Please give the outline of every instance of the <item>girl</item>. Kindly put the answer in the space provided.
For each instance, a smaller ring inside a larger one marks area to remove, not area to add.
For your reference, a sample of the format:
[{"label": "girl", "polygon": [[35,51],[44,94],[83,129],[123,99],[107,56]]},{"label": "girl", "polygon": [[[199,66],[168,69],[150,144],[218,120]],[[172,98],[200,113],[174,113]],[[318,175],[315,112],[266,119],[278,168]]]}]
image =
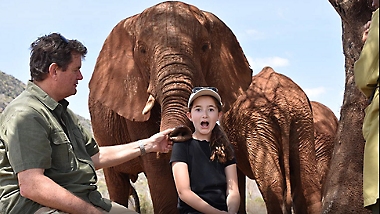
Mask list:
[{"label": "girl", "polygon": [[177,143],[173,145],[172,153],[170,162],[172,167],[173,175],[179,198],[178,206],[180,213],[237,213],[240,202],[237,180],[236,162],[233,149],[226,135],[222,130],[217,123],[222,114],[222,102],[216,88],[210,87],[197,87],[192,90],[188,103],[189,111],[186,116],[192,121],[195,129],[191,139],[185,142]]}]

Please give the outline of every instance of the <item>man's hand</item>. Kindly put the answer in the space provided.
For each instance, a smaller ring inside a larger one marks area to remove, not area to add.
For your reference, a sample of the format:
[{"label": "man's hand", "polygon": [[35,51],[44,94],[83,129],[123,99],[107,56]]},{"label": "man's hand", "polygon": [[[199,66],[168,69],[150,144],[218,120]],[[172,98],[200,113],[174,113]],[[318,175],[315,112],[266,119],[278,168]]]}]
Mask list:
[{"label": "man's hand", "polygon": [[364,33],[363,31],[362,39],[363,43],[365,43],[367,39],[370,26],[371,22],[372,21],[368,21],[364,26],[363,29],[364,27]]},{"label": "man's hand", "polygon": [[168,129],[167,129],[154,135],[147,139],[150,143],[150,147],[149,145],[148,148],[149,152],[155,152],[168,153],[172,148],[173,141],[172,143],[169,138],[169,134],[175,129],[174,128]]}]

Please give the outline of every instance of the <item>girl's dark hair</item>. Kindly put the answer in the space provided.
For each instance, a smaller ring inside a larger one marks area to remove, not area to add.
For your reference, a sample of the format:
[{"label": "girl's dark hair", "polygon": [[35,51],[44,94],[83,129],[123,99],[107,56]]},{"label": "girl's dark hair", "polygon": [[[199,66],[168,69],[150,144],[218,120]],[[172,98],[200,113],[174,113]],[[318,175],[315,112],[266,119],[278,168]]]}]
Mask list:
[{"label": "girl's dark hair", "polygon": [[[234,151],[232,145],[229,140],[226,134],[222,128],[222,127],[217,124],[216,124],[211,134],[210,143],[211,153],[210,160],[214,161],[216,157],[220,163],[226,163],[227,160],[232,160],[234,157]],[[218,109],[218,113],[222,111],[222,107],[220,103],[221,102],[218,102],[216,98],[212,97],[213,98]],[[190,104],[189,112],[190,112],[193,105],[193,103]]]},{"label": "girl's dark hair", "polygon": [[213,160],[216,158],[221,163],[226,163],[227,160],[232,160],[234,157],[234,151],[232,145],[223,129],[217,123],[212,132],[210,141],[211,155],[210,159]]},{"label": "girl's dark hair", "polygon": [[70,63],[72,62],[72,53],[81,54],[83,59],[87,53],[87,48],[83,44],[76,40],[68,40],[59,33],[53,33],[51,34],[40,37],[35,41],[31,45],[30,68],[31,80],[41,81],[45,79],[49,71],[49,66],[53,63],[55,63],[65,71]]}]

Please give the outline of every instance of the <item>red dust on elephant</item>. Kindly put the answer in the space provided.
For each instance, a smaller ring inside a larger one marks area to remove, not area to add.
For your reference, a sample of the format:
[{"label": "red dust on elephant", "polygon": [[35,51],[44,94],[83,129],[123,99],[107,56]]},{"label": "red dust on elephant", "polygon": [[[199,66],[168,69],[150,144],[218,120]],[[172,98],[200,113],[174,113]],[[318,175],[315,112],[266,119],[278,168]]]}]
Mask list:
[{"label": "red dust on elephant", "polygon": [[[94,134],[101,147],[115,142],[122,144],[148,137],[160,130],[180,126],[186,126],[192,129],[192,125],[186,116],[187,106],[187,101],[193,87],[200,86],[210,86],[217,87],[225,105],[223,110],[227,111],[238,96],[250,86],[252,72],[236,38],[230,29],[219,19],[211,13],[202,11],[195,7],[181,2],[170,1],[158,4],[145,10],[141,13],[120,21],[113,29],[105,41],[97,60],[90,84],[89,106]],[[169,163],[170,154],[147,154],[141,158],[135,159],[122,165],[104,170],[107,185],[111,199],[126,206],[130,187],[129,179],[136,180],[138,173],[144,172],[148,181],[155,213],[177,213],[177,196]]]}]

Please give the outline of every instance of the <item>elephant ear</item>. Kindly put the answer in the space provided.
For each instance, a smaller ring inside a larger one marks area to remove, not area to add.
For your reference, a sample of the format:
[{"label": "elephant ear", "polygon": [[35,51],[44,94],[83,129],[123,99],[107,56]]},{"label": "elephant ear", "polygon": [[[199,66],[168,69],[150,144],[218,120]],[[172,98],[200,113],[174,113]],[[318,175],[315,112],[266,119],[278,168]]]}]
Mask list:
[{"label": "elephant ear", "polygon": [[133,56],[134,44],[133,23],[136,16],[132,16],[119,22],[113,29],[105,41],[99,55],[89,84],[90,94],[89,96],[90,102],[99,102],[112,110],[121,116],[132,121],[145,121],[149,119],[150,113],[143,115],[142,112],[148,98],[147,87],[148,89],[148,80],[144,79],[141,72],[135,63]]},{"label": "elephant ear", "polygon": [[203,12],[204,15],[207,21],[202,24],[208,29],[211,40],[211,64],[208,71],[204,71],[206,76],[206,80],[208,85],[217,87],[222,98],[222,102],[224,103],[224,111],[226,112],[240,95],[247,90],[251,82],[252,76],[252,71],[240,45],[233,33],[227,25],[213,14],[208,12]]}]

